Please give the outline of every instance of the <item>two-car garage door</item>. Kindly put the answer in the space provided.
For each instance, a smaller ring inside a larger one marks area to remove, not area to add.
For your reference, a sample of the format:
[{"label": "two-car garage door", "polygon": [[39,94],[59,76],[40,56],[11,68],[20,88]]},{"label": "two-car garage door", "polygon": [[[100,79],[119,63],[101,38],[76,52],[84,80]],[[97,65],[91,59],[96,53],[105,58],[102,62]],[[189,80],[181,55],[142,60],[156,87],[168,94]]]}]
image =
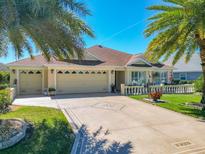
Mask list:
[{"label": "two-car garage door", "polygon": [[[108,90],[108,75],[106,71],[66,71],[58,70],[56,76],[56,86],[57,94],[63,94],[82,93],[103,92],[107,92]],[[20,94],[41,94],[42,92],[42,79],[43,81],[42,71],[37,71],[39,70],[33,71],[26,71],[22,70],[21,72],[20,70],[20,78],[19,82],[20,86]],[[55,81],[54,79],[53,84]]]},{"label": "two-car garage door", "polygon": [[56,85],[57,93],[61,94],[72,93],[81,93],[100,92],[107,92],[108,90],[108,81],[107,72],[99,71],[57,71],[56,81]]}]

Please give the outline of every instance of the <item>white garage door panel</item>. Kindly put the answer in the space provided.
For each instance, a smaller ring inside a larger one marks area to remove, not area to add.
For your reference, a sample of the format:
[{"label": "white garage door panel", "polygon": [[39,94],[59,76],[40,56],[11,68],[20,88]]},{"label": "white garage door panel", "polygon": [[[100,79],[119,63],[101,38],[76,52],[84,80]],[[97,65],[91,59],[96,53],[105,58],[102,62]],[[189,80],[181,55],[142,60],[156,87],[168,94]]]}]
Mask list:
[{"label": "white garage door panel", "polygon": [[23,94],[40,94],[42,91],[42,75],[40,74],[20,74],[20,93]]},{"label": "white garage door panel", "polygon": [[107,84],[107,74],[57,74],[57,92],[60,93],[81,93],[98,92],[107,92],[108,89]]}]

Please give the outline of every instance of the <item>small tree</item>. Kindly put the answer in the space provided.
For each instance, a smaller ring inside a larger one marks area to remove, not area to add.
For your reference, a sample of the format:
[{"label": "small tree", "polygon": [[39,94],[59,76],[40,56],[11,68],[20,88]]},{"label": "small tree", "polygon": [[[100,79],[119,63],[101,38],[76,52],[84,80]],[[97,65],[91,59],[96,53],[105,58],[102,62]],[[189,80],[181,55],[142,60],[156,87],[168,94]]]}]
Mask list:
[{"label": "small tree", "polygon": [[194,83],[196,93],[197,92],[203,92],[203,88],[204,82],[203,76],[200,76]]},{"label": "small tree", "polygon": [[[166,4],[159,5],[155,5],[148,8],[150,10],[160,11],[158,13],[148,19],[151,21],[148,27],[145,31],[146,38],[154,34],[154,37],[150,43],[147,49],[146,53],[146,57],[153,61],[158,61],[162,56],[166,60],[172,55],[174,55],[173,65],[184,55],[186,55],[186,62],[188,62],[194,53],[199,50],[200,52],[201,63],[203,72],[204,79],[205,81],[205,17],[205,0],[163,0]],[[203,94],[202,98],[201,103],[205,104],[205,84],[203,84]]]}]

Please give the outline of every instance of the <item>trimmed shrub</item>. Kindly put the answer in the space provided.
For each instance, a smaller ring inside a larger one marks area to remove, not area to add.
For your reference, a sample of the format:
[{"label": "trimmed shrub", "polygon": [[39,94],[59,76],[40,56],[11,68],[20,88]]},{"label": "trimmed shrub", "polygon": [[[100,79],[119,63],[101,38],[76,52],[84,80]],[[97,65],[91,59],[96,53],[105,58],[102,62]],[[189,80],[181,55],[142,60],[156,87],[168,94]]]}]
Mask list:
[{"label": "trimmed shrub", "polygon": [[198,92],[202,92],[203,90],[203,85],[204,83],[203,76],[200,76],[194,83],[195,91]]},{"label": "trimmed shrub", "polygon": [[194,81],[190,80],[175,80],[174,79],[173,84],[177,85],[188,84],[193,84]]},{"label": "trimmed shrub", "polygon": [[7,88],[9,84],[10,74],[7,72],[0,71],[0,90],[5,89]]},{"label": "trimmed shrub", "polygon": [[11,103],[10,97],[10,93],[8,89],[4,89],[6,90],[0,90],[0,113],[4,113],[9,111],[9,106]]},{"label": "trimmed shrub", "polygon": [[8,85],[10,77],[10,76],[9,72],[0,71],[0,83],[7,83]]}]

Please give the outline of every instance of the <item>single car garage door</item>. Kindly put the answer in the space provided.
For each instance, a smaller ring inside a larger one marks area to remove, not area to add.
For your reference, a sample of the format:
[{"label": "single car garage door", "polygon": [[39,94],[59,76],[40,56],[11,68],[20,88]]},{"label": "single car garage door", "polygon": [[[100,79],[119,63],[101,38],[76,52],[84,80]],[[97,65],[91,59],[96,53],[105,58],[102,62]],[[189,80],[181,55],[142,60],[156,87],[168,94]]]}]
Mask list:
[{"label": "single car garage door", "polygon": [[42,92],[42,72],[40,71],[20,71],[20,94],[24,95],[25,94],[41,94]]},{"label": "single car garage door", "polygon": [[108,79],[107,72],[105,71],[57,71],[57,93],[61,94],[74,93],[82,93],[101,92],[107,92],[108,90]]}]

